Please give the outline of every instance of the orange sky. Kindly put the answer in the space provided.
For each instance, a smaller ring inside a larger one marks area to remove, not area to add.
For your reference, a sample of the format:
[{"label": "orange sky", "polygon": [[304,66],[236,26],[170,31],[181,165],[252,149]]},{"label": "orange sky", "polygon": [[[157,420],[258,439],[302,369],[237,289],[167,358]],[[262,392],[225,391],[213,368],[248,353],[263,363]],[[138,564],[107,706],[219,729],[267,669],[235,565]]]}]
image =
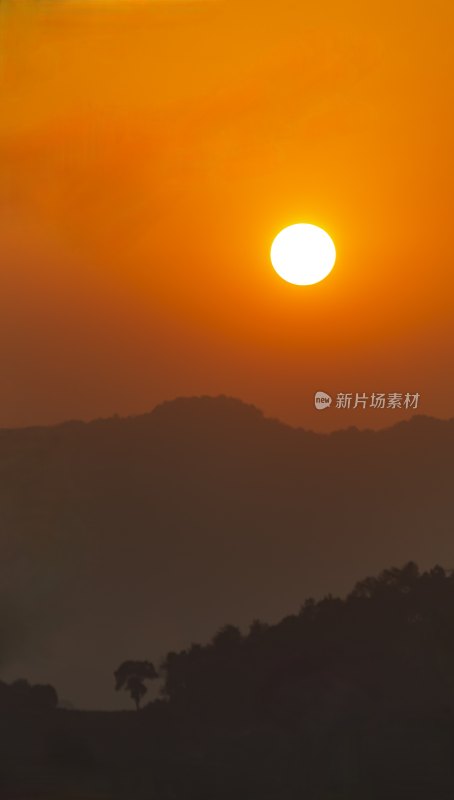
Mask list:
[{"label": "orange sky", "polygon": [[[346,425],[385,426],[408,414],[397,411],[313,411],[313,392],[421,392],[421,412],[445,417],[453,415],[453,258],[452,249],[453,103],[453,5],[447,2],[328,0],[311,8],[296,0],[207,0],[198,3],[137,0],[3,0],[0,7],[0,426],[57,422],[65,419],[139,413],[178,395],[226,393],[256,404],[270,415],[322,431]],[[288,285],[273,272],[268,258],[271,241],[282,227],[302,220],[323,226],[334,239],[339,257],[329,279],[311,288]]]}]

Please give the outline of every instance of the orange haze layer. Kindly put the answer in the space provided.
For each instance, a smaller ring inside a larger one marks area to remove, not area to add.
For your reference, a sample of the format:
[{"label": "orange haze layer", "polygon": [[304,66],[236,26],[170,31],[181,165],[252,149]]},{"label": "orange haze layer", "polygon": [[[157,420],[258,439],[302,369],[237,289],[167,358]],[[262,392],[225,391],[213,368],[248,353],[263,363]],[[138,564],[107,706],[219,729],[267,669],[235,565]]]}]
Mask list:
[{"label": "orange haze layer", "polygon": [[[177,395],[226,394],[238,396],[289,422],[321,429],[353,424],[379,426],[395,423],[400,411],[313,411],[313,392],[420,392],[420,412],[444,417],[453,414],[453,262],[452,245],[453,103],[453,5],[435,0],[433,4],[328,0],[319,6],[281,0],[174,2],[7,0],[0,10],[0,278],[0,426],[46,423],[68,418],[140,412]],[[270,242],[281,228],[302,220],[325,227],[337,245],[337,264],[327,280],[310,288],[283,283],[270,266]]]}]

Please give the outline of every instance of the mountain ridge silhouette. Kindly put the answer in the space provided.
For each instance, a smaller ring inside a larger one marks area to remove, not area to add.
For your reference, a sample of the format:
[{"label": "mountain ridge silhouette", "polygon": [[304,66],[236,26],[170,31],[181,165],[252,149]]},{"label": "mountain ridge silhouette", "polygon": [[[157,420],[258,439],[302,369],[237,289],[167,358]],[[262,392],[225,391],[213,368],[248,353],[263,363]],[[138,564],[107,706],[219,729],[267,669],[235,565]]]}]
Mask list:
[{"label": "mountain ridge silhouette", "polygon": [[325,437],[334,436],[346,431],[353,431],[378,433],[409,424],[421,424],[426,421],[436,424],[454,423],[454,416],[446,419],[438,418],[431,415],[419,413],[412,414],[408,419],[392,422],[387,426],[377,429],[366,426],[362,427],[355,425],[344,426],[328,432],[315,430],[301,426],[288,423],[278,418],[265,415],[263,411],[254,404],[245,402],[239,398],[232,396],[221,394],[220,395],[182,396],[160,402],[150,411],[137,414],[123,415],[114,414],[107,417],[98,417],[88,420],[73,418],[56,423],[30,425],[14,427],[0,427],[0,436],[21,432],[40,432],[58,429],[74,429],[90,426],[105,425],[110,423],[115,424],[119,422],[137,423],[159,419],[161,421],[175,413],[198,410],[217,409],[223,412],[239,411],[246,418],[260,420],[278,425],[293,430]]}]

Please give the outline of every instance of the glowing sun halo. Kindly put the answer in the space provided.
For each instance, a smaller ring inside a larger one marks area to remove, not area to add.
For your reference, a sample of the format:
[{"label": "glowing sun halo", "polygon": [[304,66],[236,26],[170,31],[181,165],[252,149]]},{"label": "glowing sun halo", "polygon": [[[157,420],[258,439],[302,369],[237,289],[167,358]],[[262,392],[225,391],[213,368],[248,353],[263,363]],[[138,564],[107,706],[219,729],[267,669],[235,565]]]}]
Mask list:
[{"label": "glowing sun halo", "polygon": [[287,282],[298,285],[310,285],[320,282],[332,271],[336,258],[336,252],[334,244],[330,236],[320,227],[310,224],[295,224],[283,229],[274,239],[271,249],[271,262],[277,274]]}]

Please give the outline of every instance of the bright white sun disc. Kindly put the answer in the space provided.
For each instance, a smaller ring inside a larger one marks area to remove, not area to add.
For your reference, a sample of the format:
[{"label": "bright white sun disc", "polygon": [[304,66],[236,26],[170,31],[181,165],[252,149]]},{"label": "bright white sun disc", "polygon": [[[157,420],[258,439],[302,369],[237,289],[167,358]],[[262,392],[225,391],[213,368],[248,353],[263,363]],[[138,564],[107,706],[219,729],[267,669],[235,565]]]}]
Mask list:
[{"label": "bright white sun disc", "polygon": [[274,239],[271,249],[271,262],[276,272],[287,282],[298,285],[312,285],[326,278],[333,268],[336,258],[336,252],[334,244],[330,236],[320,227],[310,224],[295,224],[283,229]]}]

